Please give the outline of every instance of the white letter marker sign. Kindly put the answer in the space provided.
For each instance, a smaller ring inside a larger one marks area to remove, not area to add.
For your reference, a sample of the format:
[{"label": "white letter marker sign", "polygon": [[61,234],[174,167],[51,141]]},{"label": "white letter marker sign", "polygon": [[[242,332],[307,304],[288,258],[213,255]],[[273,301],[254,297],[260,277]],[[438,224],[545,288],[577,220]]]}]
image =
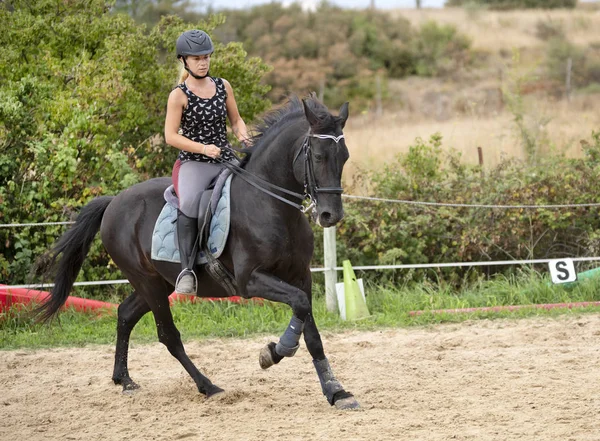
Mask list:
[{"label": "white letter marker sign", "polygon": [[577,280],[577,275],[575,271],[573,260],[569,258],[559,259],[549,261],[549,268],[553,284],[558,284],[570,282],[573,282]]}]

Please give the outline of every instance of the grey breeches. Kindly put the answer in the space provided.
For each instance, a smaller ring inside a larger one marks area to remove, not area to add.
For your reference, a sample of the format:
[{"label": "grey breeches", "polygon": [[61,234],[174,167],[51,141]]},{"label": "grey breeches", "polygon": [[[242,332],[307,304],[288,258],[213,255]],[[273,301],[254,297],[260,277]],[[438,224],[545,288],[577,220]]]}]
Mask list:
[{"label": "grey breeches", "polygon": [[220,164],[216,164],[194,161],[186,161],[181,163],[177,170],[174,170],[173,177],[174,184],[179,198],[179,209],[185,216],[193,218],[198,218],[199,205],[202,192],[204,191],[223,168]]}]

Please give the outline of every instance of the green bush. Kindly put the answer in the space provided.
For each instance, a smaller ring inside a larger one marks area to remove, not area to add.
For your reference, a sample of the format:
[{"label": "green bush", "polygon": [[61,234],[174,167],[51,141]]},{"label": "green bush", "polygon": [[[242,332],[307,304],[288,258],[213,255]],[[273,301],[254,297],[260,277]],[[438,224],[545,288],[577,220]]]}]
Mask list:
[{"label": "green bush", "polygon": [[[345,199],[346,216],[338,228],[338,259],[350,259],[354,265],[405,264],[595,256],[600,252],[600,220],[597,215],[597,207],[584,207],[555,209],[493,208],[434,206]],[[373,195],[383,198],[410,201],[439,202],[453,204],[514,205],[543,205],[593,203],[600,202],[596,184],[600,178],[600,131],[592,133],[592,140],[581,142],[586,155],[582,159],[548,158],[533,166],[513,160],[507,160],[485,174],[478,166],[463,165],[457,153],[444,153],[441,136],[435,135],[428,141],[417,139],[407,154],[400,155],[382,171],[362,172],[361,179],[369,183]],[[502,271],[511,272],[516,268],[491,266],[471,269],[451,268],[428,272],[429,276],[459,284],[467,278]],[[405,272],[371,274],[367,277],[394,278],[422,278],[425,272]]]},{"label": "green bush", "polygon": [[[177,79],[179,68],[174,52],[174,42],[182,30],[198,25],[210,32],[223,20],[221,16],[192,26],[175,17],[166,17],[152,29],[137,24],[127,15],[110,13],[110,4],[103,0],[91,0],[84,2],[57,2],[53,0],[16,0],[0,4],[0,22],[4,23],[0,37],[0,207],[0,223],[55,221],[69,220],[83,204],[98,195],[114,194],[139,181],[152,177],[169,175],[177,150],[163,143],[162,136],[167,98]],[[249,121],[270,104],[263,97],[268,89],[259,82],[268,69],[258,58],[248,58],[239,44],[217,44],[212,74],[227,77],[236,89],[236,98],[242,115]],[[24,283],[31,262],[54,242],[64,228],[63,227],[0,229],[0,280],[14,284]],[[98,242],[93,248],[80,277],[88,280],[120,277]]]},{"label": "green bush", "polygon": [[281,4],[275,2],[245,10],[224,11],[228,20],[214,30],[222,41],[242,41],[248,52],[261,57],[274,66],[273,72],[265,79],[272,88],[270,98],[276,102],[293,92],[302,94],[309,90],[319,90],[323,85],[327,89],[325,96],[326,104],[334,108],[340,100],[353,98],[360,108],[368,107],[369,101],[375,94],[375,76],[380,74],[384,78],[399,78],[414,74],[431,76],[442,75],[470,64],[470,41],[451,26],[440,26],[430,23],[419,29],[413,29],[408,20],[402,17],[391,18],[390,14],[379,11],[346,10],[324,2],[314,12],[304,11],[296,4],[284,9]]},{"label": "green bush", "polygon": [[520,9],[530,9],[534,8],[541,9],[571,8],[575,8],[577,4],[577,0],[447,0],[445,4],[447,6],[462,6],[469,3],[474,4],[478,4],[497,10]]},{"label": "green bush", "polygon": [[439,25],[433,21],[429,21],[421,26],[418,34],[411,44],[415,61],[415,70],[418,75],[425,76],[433,76],[446,75],[461,68],[469,63],[469,58],[470,54],[469,50],[471,43],[469,38],[459,33],[454,25]]},{"label": "green bush", "polygon": [[582,88],[587,87],[595,83],[600,83],[600,48],[596,45],[591,45],[584,47],[571,43],[567,38],[557,37],[552,39],[548,42],[545,63],[549,78],[562,82],[565,81],[568,59],[570,58],[572,62],[572,86],[575,88]]}]

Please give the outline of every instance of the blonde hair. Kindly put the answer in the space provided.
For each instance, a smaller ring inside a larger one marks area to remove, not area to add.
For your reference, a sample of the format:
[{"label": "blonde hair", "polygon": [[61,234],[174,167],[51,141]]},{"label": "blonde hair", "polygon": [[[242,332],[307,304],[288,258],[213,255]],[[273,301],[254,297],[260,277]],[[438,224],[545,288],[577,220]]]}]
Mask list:
[{"label": "blonde hair", "polygon": [[189,76],[189,74],[187,70],[185,68],[183,63],[182,63],[180,71],[179,78],[177,83],[178,85],[183,83]]}]

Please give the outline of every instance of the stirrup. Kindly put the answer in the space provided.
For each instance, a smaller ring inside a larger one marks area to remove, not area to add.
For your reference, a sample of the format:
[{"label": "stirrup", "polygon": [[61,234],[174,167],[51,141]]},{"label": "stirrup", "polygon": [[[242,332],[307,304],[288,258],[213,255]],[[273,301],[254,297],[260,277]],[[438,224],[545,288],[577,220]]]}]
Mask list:
[{"label": "stirrup", "polygon": [[[175,293],[179,294],[188,295],[195,295],[197,292],[198,283],[196,274],[193,270],[185,268],[181,271],[176,280],[175,287]],[[176,289],[179,285],[180,281],[184,276],[188,274],[189,272],[193,278],[194,282],[193,290],[188,292],[180,292]]]}]

